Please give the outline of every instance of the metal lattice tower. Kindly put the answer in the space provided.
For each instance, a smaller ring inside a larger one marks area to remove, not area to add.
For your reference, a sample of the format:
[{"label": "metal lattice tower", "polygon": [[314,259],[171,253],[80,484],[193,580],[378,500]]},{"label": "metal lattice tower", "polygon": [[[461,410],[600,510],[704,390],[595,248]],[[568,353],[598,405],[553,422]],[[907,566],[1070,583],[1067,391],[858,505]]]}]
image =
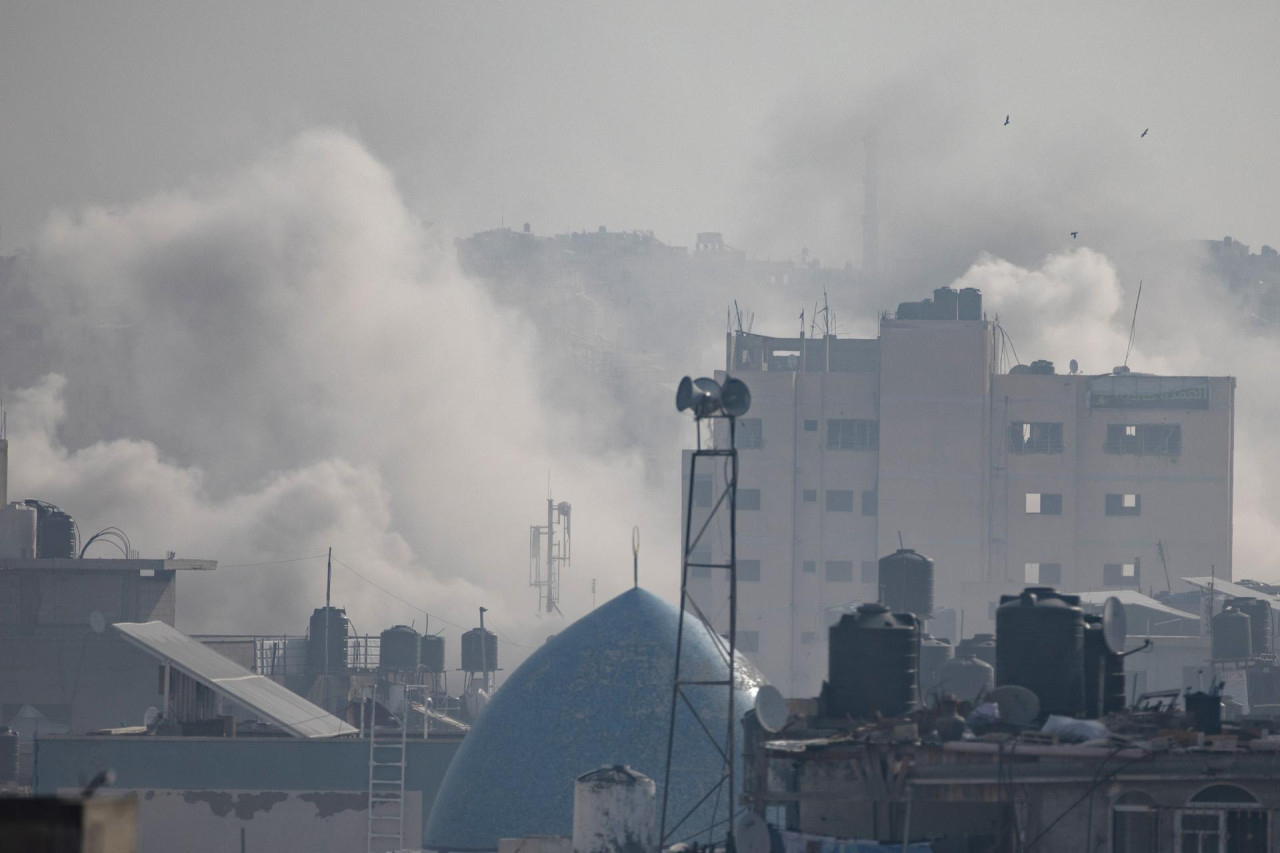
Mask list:
[{"label": "metal lattice tower", "polygon": [[[728,811],[724,845],[725,853],[735,853],[733,819],[736,811],[735,792],[736,723],[735,686],[737,584],[736,567],[736,508],[739,460],[736,445],[736,418],[747,411],[751,397],[743,382],[726,376],[723,386],[709,379],[683,380],[677,395],[677,409],[691,409],[695,416],[696,448],[690,455],[685,509],[680,602],[666,761],[664,773],[659,846],[660,850],[690,834],[687,822],[707,802],[724,795]],[[721,639],[687,588],[690,567],[726,572],[728,583],[727,611],[728,615],[724,677],[688,678],[682,667],[686,623],[691,614],[696,621],[692,628],[707,630],[715,640]],[[707,788],[685,814],[670,813],[673,750],[681,704],[693,717],[724,762],[718,779]],[[693,527],[699,463],[714,470],[723,462],[723,486],[696,532]],[[729,533],[727,562],[718,562],[693,555],[711,525],[727,513]],[[726,691],[728,702],[727,720],[704,719],[692,697],[699,691]],[[718,423],[727,424],[727,443],[716,442],[714,433],[709,447],[703,443],[704,426]],[[713,732],[722,726],[725,735],[722,743]],[[713,830],[718,823],[713,812],[711,827],[697,832]]]},{"label": "metal lattice tower", "polygon": [[563,502],[556,503],[553,498],[547,497],[547,521],[545,525],[531,525],[530,533],[529,585],[538,590],[538,613],[559,613],[561,571],[569,566],[571,550],[571,504]]}]

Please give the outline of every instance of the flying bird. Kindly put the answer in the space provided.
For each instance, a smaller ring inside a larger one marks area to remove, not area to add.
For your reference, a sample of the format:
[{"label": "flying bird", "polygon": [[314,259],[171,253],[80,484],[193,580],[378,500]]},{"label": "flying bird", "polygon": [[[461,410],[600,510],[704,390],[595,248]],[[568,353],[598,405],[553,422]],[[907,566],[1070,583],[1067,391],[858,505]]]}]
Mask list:
[{"label": "flying bird", "polygon": [[1140,138],[1144,138],[1148,133],[1149,132],[1149,128],[1147,128],[1141,133]]},{"label": "flying bird", "polygon": [[1004,126],[1008,126],[1010,123],[1010,117],[1007,113],[1004,123]]},{"label": "flying bird", "polygon": [[1070,233],[1073,239],[1077,239],[1079,231],[1072,231]]}]

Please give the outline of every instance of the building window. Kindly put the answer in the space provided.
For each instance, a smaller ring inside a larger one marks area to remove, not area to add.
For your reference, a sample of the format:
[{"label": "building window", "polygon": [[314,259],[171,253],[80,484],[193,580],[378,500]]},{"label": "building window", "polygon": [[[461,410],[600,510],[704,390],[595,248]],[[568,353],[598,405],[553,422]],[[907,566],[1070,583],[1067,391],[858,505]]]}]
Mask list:
[{"label": "building window", "polygon": [[759,651],[759,633],[755,631],[739,631],[736,635],[736,648],[745,653],[755,653]]},{"label": "building window", "polygon": [[812,645],[816,640],[816,633],[811,631],[801,632],[801,645]]},{"label": "building window", "polygon": [[1133,562],[1117,564],[1104,564],[1104,586],[1126,586],[1139,587],[1139,562],[1136,558]]},{"label": "building window", "polygon": [[1269,814],[1252,794],[1236,785],[1216,784],[1202,789],[1189,800],[1185,809],[1179,811],[1177,832],[1180,853],[1262,853],[1268,849]]},{"label": "building window", "polygon": [[803,491],[803,502],[816,502],[817,491],[813,489],[807,489]]},{"label": "building window", "polygon": [[1014,453],[1027,454],[1059,454],[1063,452],[1063,425],[1059,422],[1013,422],[1009,428],[1010,451]]},{"label": "building window", "polygon": [[828,490],[826,493],[826,510],[833,512],[852,512],[854,508],[854,494],[852,490]]},{"label": "building window", "polygon": [[817,432],[818,428],[818,421],[815,419],[806,419],[804,422],[804,431],[809,432]]},{"label": "building window", "polygon": [[1061,583],[1061,564],[1055,563],[1025,563],[1024,568],[1024,580],[1027,585],[1056,586]]},{"label": "building window", "polygon": [[878,563],[873,560],[865,560],[861,562],[861,573],[860,578],[863,583],[870,583],[874,584],[878,583]]},{"label": "building window", "polygon": [[1158,853],[1158,814],[1154,800],[1147,794],[1140,792],[1129,792],[1120,797],[1113,808],[1112,845],[1112,853]]},{"label": "building window", "polygon": [[1110,454],[1116,454],[1150,456],[1179,456],[1182,448],[1180,424],[1112,424],[1107,426],[1107,433],[1104,451]]},{"label": "building window", "polygon": [[853,582],[853,562],[848,560],[836,560],[834,561],[826,561],[824,565],[826,581],[834,582]]},{"label": "building window", "polygon": [[738,418],[735,435],[737,448],[756,449],[764,447],[762,418]]},{"label": "building window", "polygon": [[712,561],[711,549],[709,543],[701,542],[690,553],[688,559],[689,565],[689,575],[693,578],[709,578],[711,574],[711,569],[709,565]]},{"label": "building window", "polygon": [[876,490],[863,490],[861,498],[862,516],[876,516],[878,509],[878,494]]},{"label": "building window", "polygon": [[802,564],[802,571],[805,573],[816,573],[816,561],[810,560],[805,560]]},{"label": "building window", "polygon": [[711,475],[695,475],[693,483],[692,496],[694,507],[710,507],[712,502],[712,479]]},{"label": "building window", "polygon": [[1105,500],[1105,513],[1109,516],[1140,516],[1140,495],[1126,493],[1124,494],[1107,494]]},{"label": "building window", "polygon": [[737,491],[737,501],[736,506],[737,510],[754,511],[761,510],[761,489],[745,489],[739,488]]},{"label": "building window", "polygon": [[756,559],[738,559],[736,562],[736,570],[738,582],[759,582],[761,575],[761,567],[760,560]]},{"label": "building window", "polygon": [[1027,493],[1025,499],[1025,510],[1027,514],[1054,515],[1062,515],[1062,495],[1053,493]]},{"label": "building window", "polygon": [[867,419],[828,419],[827,449],[838,450],[878,451],[878,421]]}]

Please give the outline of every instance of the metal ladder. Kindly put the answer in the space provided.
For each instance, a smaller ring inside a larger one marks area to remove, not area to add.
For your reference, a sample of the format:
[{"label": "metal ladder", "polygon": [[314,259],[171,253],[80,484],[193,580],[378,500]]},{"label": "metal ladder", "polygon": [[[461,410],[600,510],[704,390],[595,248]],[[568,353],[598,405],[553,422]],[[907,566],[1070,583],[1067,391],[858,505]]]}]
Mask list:
[{"label": "metal ladder", "polygon": [[407,727],[408,723],[407,706],[396,726],[377,726],[376,705],[369,726],[369,776],[367,853],[379,853],[388,849],[403,850]]}]

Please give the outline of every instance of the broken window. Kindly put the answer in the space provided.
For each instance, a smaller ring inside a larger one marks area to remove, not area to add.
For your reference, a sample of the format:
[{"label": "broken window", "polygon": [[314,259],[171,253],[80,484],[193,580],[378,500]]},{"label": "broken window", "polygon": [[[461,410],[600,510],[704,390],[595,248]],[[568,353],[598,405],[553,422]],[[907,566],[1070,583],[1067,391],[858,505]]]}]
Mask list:
[{"label": "broken window", "polygon": [[1061,582],[1061,563],[1040,563],[1024,563],[1024,581],[1027,585],[1050,586],[1058,586]]},{"label": "broken window", "polygon": [[828,490],[826,493],[826,510],[833,512],[852,512],[854,508],[854,492],[851,490]]},{"label": "broken window", "polygon": [[1109,454],[1152,456],[1177,456],[1181,454],[1182,445],[1181,424],[1109,424],[1107,428],[1107,435],[1103,450]]},{"label": "broken window", "polygon": [[1027,493],[1025,499],[1025,510],[1027,514],[1054,515],[1062,515],[1062,495],[1054,493]]},{"label": "broken window", "polygon": [[1109,516],[1140,516],[1140,496],[1135,493],[1123,493],[1121,494],[1107,494],[1105,498],[1105,514]]},{"label": "broken window", "polygon": [[1011,452],[1022,454],[1059,454],[1063,452],[1063,426],[1061,422],[1015,422],[1010,424],[1009,433],[1009,448]]},{"label": "broken window", "polygon": [[834,582],[853,582],[853,562],[850,560],[834,560],[832,561],[826,561],[824,565],[826,581]]},{"label": "broken window", "polygon": [[878,451],[878,421],[867,419],[828,419],[827,449],[836,450]]},{"label": "broken window", "polygon": [[1110,587],[1117,587],[1124,586],[1139,587],[1139,563],[1136,558],[1131,562],[1104,565],[1104,585]]},{"label": "broken window", "polygon": [[737,510],[756,511],[761,509],[761,489],[745,489],[739,488],[737,491],[737,501],[736,506]]},{"label": "broken window", "polygon": [[745,449],[758,449],[763,447],[763,423],[761,418],[738,418],[735,435],[737,447]]},{"label": "broken window", "polygon": [[818,421],[815,419],[806,419],[804,422],[804,431],[809,432],[816,432],[818,429]]}]

